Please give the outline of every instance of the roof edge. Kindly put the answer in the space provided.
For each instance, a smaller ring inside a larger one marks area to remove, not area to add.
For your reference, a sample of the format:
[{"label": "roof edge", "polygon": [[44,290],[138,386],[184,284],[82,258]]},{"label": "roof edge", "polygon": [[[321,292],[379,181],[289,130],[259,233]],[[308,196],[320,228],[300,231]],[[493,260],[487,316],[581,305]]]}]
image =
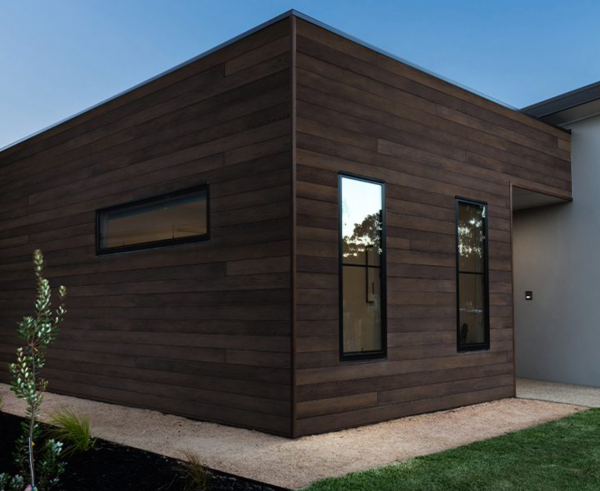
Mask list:
[{"label": "roof edge", "polygon": [[543,121],[557,121],[563,124],[577,120],[584,119],[598,114],[598,101],[600,101],[600,81],[599,81],[564,93],[525,107],[520,111]]},{"label": "roof edge", "polygon": [[7,145],[0,148],[0,153],[11,148],[78,117],[137,89],[208,56],[213,53],[249,36],[278,22],[295,14],[293,10],[289,10],[238,35],[212,48],[203,52],[198,55],[179,64],[133,86],[61,120]]},{"label": "roof edge", "polygon": [[244,32],[196,56],[112,96],[55,123],[41,129],[1,148],[0,153],[14,147],[93,110],[154,81],[208,56],[213,53],[249,36],[282,20],[294,16],[317,26],[385,56],[397,61],[461,89],[513,111],[523,114],[534,119],[539,119],[530,114],[513,106],[478,91],[396,55],[353,36],[294,9],[291,9]]},{"label": "roof edge", "polygon": [[347,33],[322,22],[314,18],[292,9],[291,14],[299,18],[322,28],[360,45],[387,57],[411,67],[466,91],[500,105],[511,110],[519,112],[518,108],[478,91],[447,77],[385,50],[354,36]]}]

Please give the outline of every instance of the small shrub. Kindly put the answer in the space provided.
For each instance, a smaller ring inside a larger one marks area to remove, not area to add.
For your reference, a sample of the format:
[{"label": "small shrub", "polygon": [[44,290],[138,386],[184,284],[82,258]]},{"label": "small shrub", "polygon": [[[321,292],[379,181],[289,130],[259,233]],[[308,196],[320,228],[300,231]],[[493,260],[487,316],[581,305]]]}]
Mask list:
[{"label": "small shrub", "polygon": [[25,488],[25,484],[23,476],[19,475],[13,476],[6,474],[0,474],[0,491],[23,491]]},{"label": "small shrub", "polygon": [[17,328],[17,333],[24,345],[17,350],[17,362],[9,365],[9,370],[12,376],[11,389],[17,397],[27,402],[27,418],[23,426],[23,435],[18,441],[14,456],[19,472],[17,476],[10,476],[6,474],[0,474],[0,491],[22,491],[22,484],[28,481],[31,489],[47,491],[57,484],[59,477],[64,471],[64,465],[61,461],[62,443],[52,440],[40,442],[39,427],[37,420],[43,401],[43,395],[48,385],[46,381],[40,377],[40,372],[44,367],[48,348],[56,338],[66,310],[64,303],[67,292],[64,286],[59,286],[58,293],[60,304],[56,310],[51,309],[51,290],[49,282],[44,276],[44,260],[41,250],[35,250],[33,256],[34,269],[37,287],[34,314],[23,318]]},{"label": "small shrub", "polygon": [[52,489],[59,484],[60,476],[65,472],[65,464],[62,460],[62,454],[63,446],[62,442],[51,439],[47,439],[42,442],[38,450],[38,458],[36,463],[37,481],[37,487],[31,489],[36,490],[44,491]]},{"label": "small shrub", "polygon": [[48,431],[49,435],[55,439],[63,443],[63,452],[65,456],[69,456],[77,452],[84,452],[93,449],[97,440],[92,437],[90,421],[88,415],[79,415],[67,407],[59,412],[53,414],[50,419],[51,427]]},{"label": "small shrub", "polygon": [[204,491],[208,490],[208,474],[206,469],[197,455],[191,452],[186,451],[182,453],[185,458],[181,472],[186,480],[186,486],[185,491]]}]

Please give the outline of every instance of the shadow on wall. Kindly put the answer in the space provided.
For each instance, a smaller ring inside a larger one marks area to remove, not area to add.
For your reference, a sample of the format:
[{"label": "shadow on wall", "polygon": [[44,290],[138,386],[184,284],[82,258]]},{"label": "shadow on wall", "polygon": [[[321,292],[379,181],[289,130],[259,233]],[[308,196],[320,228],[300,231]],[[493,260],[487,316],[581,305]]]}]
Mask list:
[{"label": "shadow on wall", "polygon": [[[600,386],[600,366],[594,362],[600,342],[600,298],[598,294],[597,279],[600,275],[600,263],[594,260],[597,249],[582,233],[582,226],[589,230],[589,224],[581,224],[585,219],[579,209],[577,201],[555,205],[515,210],[513,217],[513,248],[516,368],[518,377],[581,385]],[[600,230],[594,233],[600,244]]]}]

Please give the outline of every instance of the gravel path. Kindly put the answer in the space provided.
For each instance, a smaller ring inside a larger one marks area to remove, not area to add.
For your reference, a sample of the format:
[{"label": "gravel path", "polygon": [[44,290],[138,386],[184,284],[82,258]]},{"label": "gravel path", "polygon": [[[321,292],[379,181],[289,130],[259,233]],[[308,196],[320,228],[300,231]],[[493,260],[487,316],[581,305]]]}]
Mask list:
[{"label": "gravel path", "polygon": [[555,402],[559,403],[572,404],[588,407],[600,407],[600,388],[555,383],[526,379],[517,379],[517,397],[521,398]]},{"label": "gravel path", "polygon": [[[194,451],[210,468],[287,488],[301,488],[317,480],[382,466],[401,460],[441,451],[567,416],[581,410],[578,406],[522,399],[508,399],[451,410],[405,418],[365,427],[291,440],[258,432],[196,421],[152,411],[125,407],[47,393],[44,411],[46,415],[64,406],[89,415],[96,435],[107,440],[178,458],[183,450]],[[0,384],[0,392],[5,402],[2,411],[23,416],[25,407],[9,393],[8,386]]]}]

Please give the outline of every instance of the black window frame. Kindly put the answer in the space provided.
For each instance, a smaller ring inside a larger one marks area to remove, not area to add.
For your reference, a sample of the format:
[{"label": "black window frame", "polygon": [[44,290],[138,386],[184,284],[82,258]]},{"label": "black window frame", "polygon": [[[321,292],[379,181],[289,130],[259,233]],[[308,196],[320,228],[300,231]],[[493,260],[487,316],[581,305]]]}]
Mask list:
[{"label": "black window frame", "polygon": [[[339,360],[344,362],[349,361],[380,360],[387,360],[387,255],[386,232],[387,227],[386,214],[386,183],[382,180],[345,172],[338,172],[338,280],[339,298],[338,302],[339,330]],[[374,184],[381,185],[382,221],[382,230],[381,235],[382,249],[380,271],[381,282],[380,289],[382,299],[381,304],[381,350],[362,353],[344,353],[344,344],[343,305],[343,270],[344,266],[343,255],[343,231],[342,184],[343,178],[347,178]]]},{"label": "black window frame", "polygon": [[[137,200],[133,200],[123,203],[99,209],[96,210],[95,225],[96,238],[95,242],[96,254],[97,256],[159,248],[192,243],[205,242],[210,240],[210,185],[208,182],[202,184]],[[207,231],[205,234],[141,243],[115,247],[102,247],[101,215],[123,210],[133,206],[137,206],[151,203],[160,200],[174,198],[197,192],[206,192],[206,225]]]},{"label": "black window frame", "polygon": [[[457,352],[486,351],[490,349],[490,313],[489,290],[489,212],[488,202],[456,196],[455,199],[455,225],[456,241],[455,245],[456,263],[456,332]],[[484,303],[485,313],[484,317],[485,327],[484,335],[486,340],[482,343],[464,344],[460,344],[460,272],[459,235],[458,231],[459,223],[459,203],[473,204],[485,207],[484,242],[484,297],[485,295]]]}]

